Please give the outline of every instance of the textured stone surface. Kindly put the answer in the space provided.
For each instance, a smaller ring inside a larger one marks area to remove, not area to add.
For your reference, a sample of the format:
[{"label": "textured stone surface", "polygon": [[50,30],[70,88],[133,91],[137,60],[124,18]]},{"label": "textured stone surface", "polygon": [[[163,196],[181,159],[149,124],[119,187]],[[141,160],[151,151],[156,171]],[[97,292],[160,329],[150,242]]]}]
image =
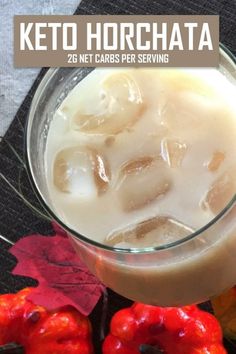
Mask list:
[{"label": "textured stone surface", "polygon": [[36,76],[40,69],[34,68],[29,68],[15,69],[13,62],[13,16],[16,15],[35,14],[42,15],[68,14],[72,14],[80,2],[80,0],[69,0],[65,1],[59,0],[0,0],[0,46],[1,50],[0,55],[0,136],[4,135],[10,123],[13,119],[16,112],[31,86]]}]

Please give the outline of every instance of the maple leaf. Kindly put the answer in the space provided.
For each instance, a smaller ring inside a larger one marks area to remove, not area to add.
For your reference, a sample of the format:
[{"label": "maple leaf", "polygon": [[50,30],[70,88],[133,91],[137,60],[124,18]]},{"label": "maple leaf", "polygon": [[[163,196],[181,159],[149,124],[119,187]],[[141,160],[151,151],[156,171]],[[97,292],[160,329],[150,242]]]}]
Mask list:
[{"label": "maple leaf", "polygon": [[32,235],[21,238],[9,251],[17,258],[18,262],[15,268],[13,269],[12,274],[26,276],[36,279],[39,283],[37,287],[29,294],[28,299],[34,303],[45,307],[49,310],[68,305],[72,305],[83,314],[87,316],[92,311],[99,299],[105,287],[88,269],[84,263],[80,259],[73,248],[65,232],[54,223],[52,223],[55,232],[55,236],[44,236],[37,234]]}]

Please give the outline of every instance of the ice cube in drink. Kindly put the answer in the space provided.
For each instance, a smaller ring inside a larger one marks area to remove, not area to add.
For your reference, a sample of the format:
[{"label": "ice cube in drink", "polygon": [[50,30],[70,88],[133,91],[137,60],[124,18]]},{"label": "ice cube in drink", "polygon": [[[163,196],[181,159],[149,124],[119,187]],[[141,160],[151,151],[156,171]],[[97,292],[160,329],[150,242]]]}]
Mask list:
[{"label": "ice cube in drink", "polygon": [[54,163],[53,172],[53,182],[59,192],[68,193],[82,197],[93,197],[106,191],[109,185],[110,173],[109,166],[105,158],[94,149],[93,148],[76,146],[70,148],[64,149],[57,153]]},{"label": "ice cube in drink", "polygon": [[151,247],[155,247],[169,243],[174,242],[191,234],[194,230],[178,221],[169,217],[165,216],[158,216],[137,223],[133,225],[129,225],[127,228],[120,230],[115,231],[106,238],[105,243],[111,246],[124,248]]}]

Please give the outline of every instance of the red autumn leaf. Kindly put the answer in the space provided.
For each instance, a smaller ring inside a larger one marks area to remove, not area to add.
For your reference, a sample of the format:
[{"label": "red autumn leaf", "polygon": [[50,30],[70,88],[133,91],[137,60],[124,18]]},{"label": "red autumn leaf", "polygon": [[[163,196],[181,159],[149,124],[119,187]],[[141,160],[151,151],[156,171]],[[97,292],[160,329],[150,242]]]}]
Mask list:
[{"label": "red autumn leaf", "polygon": [[93,275],[90,272],[86,266],[80,259],[74,250],[69,240],[64,231],[60,229],[57,225],[53,224],[55,232],[55,236],[30,235],[21,239],[10,249],[10,253],[17,257],[18,263],[11,273],[18,275],[27,276],[36,279],[40,284],[29,294],[28,299],[39,305],[43,306],[50,310],[67,305],[71,305],[78,309],[82,314],[87,315],[92,311],[105,288],[103,284]]}]

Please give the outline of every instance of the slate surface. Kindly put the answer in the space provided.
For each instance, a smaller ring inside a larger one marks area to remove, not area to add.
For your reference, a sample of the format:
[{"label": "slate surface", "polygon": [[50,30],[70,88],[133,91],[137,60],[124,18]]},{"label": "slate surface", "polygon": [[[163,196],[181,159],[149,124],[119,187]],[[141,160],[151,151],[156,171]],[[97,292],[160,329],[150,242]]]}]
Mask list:
[{"label": "slate surface", "polygon": [[[232,0],[218,1],[219,0],[197,1],[187,0],[183,1],[179,0],[118,0],[114,1],[102,0],[83,0],[75,13],[82,14],[220,14],[221,40],[232,51],[236,54],[236,1]],[[46,69],[42,69],[40,73],[18,111],[0,146],[0,171],[17,189],[19,184],[19,179],[23,193],[36,207],[41,208],[30,187],[26,174],[22,168],[21,164],[9,146],[11,144],[24,161],[24,127],[28,111],[32,97]],[[0,179],[0,233],[14,242],[24,235],[39,232],[45,234],[51,233],[51,227],[49,223],[45,221],[36,214],[32,212],[3,180]],[[7,252],[9,246],[6,242],[0,241],[0,270],[0,293],[10,292],[14,292],[28,285],[34,284],[34,281],[21,277],[15,277],[11,276],[10,271],[13,267],[16,259]],[[114,311],[129,304],[129,301],[111,292],[109,294],[109,309],[108,320]],[[94,331],[96,347],[96,353],[100,353],[98,330],[100,322],[101,312],[101,300],[91,316],[94,326]],[[236,348],[229,347],[229,353],[236,353]]]},{"label": "slate surface", "polygon": [[[0,73],[0,134],[3,135],[6,131],[15,115],[22,101],[26,95],[39,72],[41,68],[14,68],[13,57],[13,19],[14,15],[57,15],[64,14],[62,15],[72,14],[78,6],[81,0],[69,0],[65,1],[57,0],[7,0],[0,0]],[[23,76],[25,80],[21,80]]]}]

